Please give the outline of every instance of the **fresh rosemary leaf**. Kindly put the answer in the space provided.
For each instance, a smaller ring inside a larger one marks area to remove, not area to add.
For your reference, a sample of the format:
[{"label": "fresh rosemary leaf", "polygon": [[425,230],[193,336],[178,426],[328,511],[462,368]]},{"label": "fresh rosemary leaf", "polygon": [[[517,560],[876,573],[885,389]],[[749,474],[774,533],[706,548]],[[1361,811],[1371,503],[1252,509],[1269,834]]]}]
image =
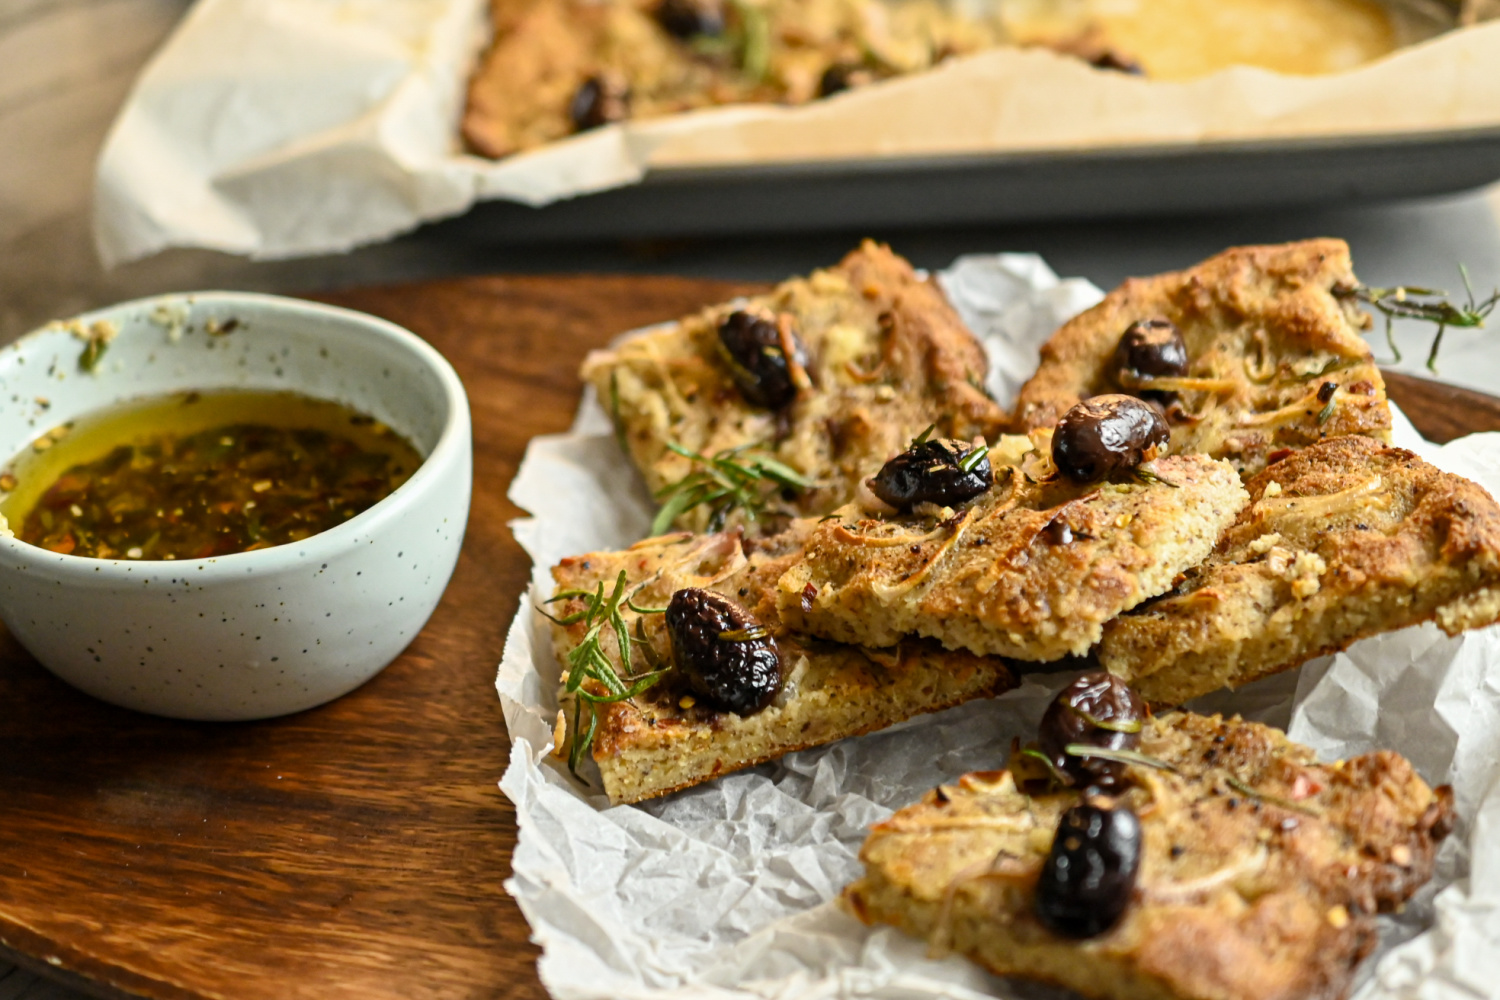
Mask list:
[{"label": "fresh rosemary leaf", "polygon": [[1136,467],[1134,474],[1135,478],[1146,485],[1161,485],[1173,488],[1179,488],[1179,484],[1173,482],[1162,477],[1145,465]]},{"label": "fresh rosemary leaf", "polygon": [[1025,748],[1020,751],[1021,755],[1041,762],[1044,766],[1055,784],[1065,787],[1071,786],[1073,782],[1068,776],[1061,772],[1047,755],[1038,749],[1034,748]]},{"label": "fresh rosemary leaf", "polygon": [[958,463],[960,469],[965,472],[971,472],[986,456],[989,450],[987,445],[981,445],[968,452]]},{"label": "fresh rosemary leaf", "polygon": [[762,513],[778,488],[800,492],[816,485],[812,480],[752,445],[741,445],[706,456],[674,442],[667,442],[668,449],[694,462],[694,468],[681,479],[658,490],[655,497],[663,504],[652,523],[652,535],[662,534],[685,513],[700,506],[711,508],[710,530],[719,530],[735,510],[743,510],[749,520],[754,520]]},{"label": "fresh rosemary leaf", "polygon": [[1168,762],[1135,751],[1091,746],[1086,744],[1069,744],[1064,747],[1064,752],[1071,756],[1105,759],[1123,763],[1140,765],[1162,770],[1175,772],[1176,768]]},{"label": "fresh rosemary leaf", "polygon": [[1139,718],[1124,720],[1103,719],[1064,699],[1063,704],[1070,711],[1094,727],[1110,731],[1130,734],[1142,732],[1143,724]]},{"label": "fresh rosemary leaf", "polygon": [[1322,814],[1314,808],[1280,797],[1261,792],[1248,784],[1232,776],[1227,776],[1225,780],[1230,787],[1249,797],[1286,809],[1321,819]]}]

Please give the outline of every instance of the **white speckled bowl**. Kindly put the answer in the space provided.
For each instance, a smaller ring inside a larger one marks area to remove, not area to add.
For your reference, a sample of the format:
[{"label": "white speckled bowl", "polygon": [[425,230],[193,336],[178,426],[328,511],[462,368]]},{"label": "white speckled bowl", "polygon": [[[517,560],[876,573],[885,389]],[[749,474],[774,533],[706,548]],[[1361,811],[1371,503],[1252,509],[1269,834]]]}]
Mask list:
[{"label": "white speckled bowl", "polygon": [[55,554],[10,538],[0,538],[0,616],[23,645],[63,680],[103,700],[149,713],[199,720],[244,720],[288,714],[332,700],[370,679],[407,647],[431,615],[454,569],[466,524],[472,479],[471,422],[462,383],[446,360],[417,336],[391,323],[352,311],[266,295],[216,292],[165,296],[128,303],[79,317],[84,327],[104,319],[120,330],[92,374],[77,365],[84,342],[54,323],[0,350],[0,462],[5,462],[53,426],[125,400],[195,389],[251,388],[295,391],[344,403],[383,421],[410,440],[426,458],[416,473],[390,496],[342,525],[297,543],[217,558],[175,561],[98,560]]}]

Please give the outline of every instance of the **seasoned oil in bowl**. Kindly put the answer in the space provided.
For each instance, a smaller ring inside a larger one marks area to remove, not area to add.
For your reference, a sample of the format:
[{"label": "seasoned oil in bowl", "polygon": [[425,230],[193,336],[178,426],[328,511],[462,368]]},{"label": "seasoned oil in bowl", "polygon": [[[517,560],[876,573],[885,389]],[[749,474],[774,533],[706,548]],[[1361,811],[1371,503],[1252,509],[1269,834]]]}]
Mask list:
[{"label": "seasoned oil in bowl", "polygon": [[413,446],[383,424],[343,405],[294,393],[234,390],[177,394],[134,401],[54,427],[18,456],[0,479],[0,488],[9,491],[0,509],[19,539],[53,552],[102,559],[199,559],[257,550],[302,540],[343,523],[389,495],[413,474],[423,459]]}]

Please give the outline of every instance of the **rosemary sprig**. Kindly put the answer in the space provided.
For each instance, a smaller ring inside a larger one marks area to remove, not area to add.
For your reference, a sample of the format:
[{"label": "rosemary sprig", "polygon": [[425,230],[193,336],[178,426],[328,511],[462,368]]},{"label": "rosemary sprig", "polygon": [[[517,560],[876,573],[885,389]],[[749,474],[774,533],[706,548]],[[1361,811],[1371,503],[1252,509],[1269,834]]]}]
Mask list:
[{"label": "rosemary sprig", "polygon": [[987,455],[989,450],[987,445],[980,445],[969,452],[959,461],[958,465],[961,470],[967,473],[972,471]]},{"label": "rosemary sprig", "polygon": [[1316,818],[1322,818],[1322,814],[1314,808],[1287,799],[1262,792],[1232,776],[1226,776],[1226,783],[1233,789],[1249,797],[1292,811],[1301,813]]},{"label": "rosemary sprig", "polygon": [[1483,328],[1488,317],[1500,303],[1500,287],[1483,301],[1476,301],[1466,267],[1460,265],[1459,269],[1466,289],[1467,301],[1463,306],[1456,306],[1447,300],[1445,291],[1412,286],[1372,287],[1361,285],[1338,287],[1333,290],[1335,295],[1355,299],[1371,306],[1384,316],[1386,339],[1396,364],[1403,359],[1393,336],[1393,321],[1398,318],[1419,320],[1436,324],[1437,328],[1428,353],[1426,367],[1436,375],[1436,360],[1446,328]]},{"label": "rosemary sprig", "polygon": [[764,512],[768,496],[766,482],[798,492],[814,487],[814,483],[795,470],[752,445],[744,445],[719,451],[712,456],[706,456],[668,441],[667,448],[693,461],[697,467],[678,481],[659,490],[655,496],[662,504],[651,527],[651,535],[660,535],[687,511],[705,505],[711,508],[708,531],[720,530],[733,510],[743,510],[752,521]]},{"label": "rosemary sprig", "polygon": [[1154,757],[1134,751],[1091,746],[1086,744],[1069,744],[1064,747],[1064,751],[1067,755],[1089,758],[1096,758],[1151,767],[1157,769],[1175,772],[1176,768],[1172,764]]},{"label": "rosemary sprig", "polygon": [[[640,614],[662,613],[665,609],[638,608],[633,602],[633,592],[626,594],[627,573],[622,569],[611,592],[607,597],[602,580],[593,591],[571,588],[557,591],[545,604],[576,598],[584,602],[584,609],[559,618],[540,608],[541,613],[558,625],[567,626],[583,622],[587,628],[584,638],[568,653],[568,677],[564,691],[574,695],[574,713],[568,759],[569,770],[576,775],[578,766],[591,746],[597,729],[600,705],[626,700],[637,696],[656,684],[669,667],[635,675],[632,665],[632,643],[644,639],[644,631],[633,639],[621,612],[622,605]],[[603,637],[606,627],[614,634],[619,655],[620,672],[603,649]],[[586,679],[594,681],[606,691],[600,694],[582,687]]]}]

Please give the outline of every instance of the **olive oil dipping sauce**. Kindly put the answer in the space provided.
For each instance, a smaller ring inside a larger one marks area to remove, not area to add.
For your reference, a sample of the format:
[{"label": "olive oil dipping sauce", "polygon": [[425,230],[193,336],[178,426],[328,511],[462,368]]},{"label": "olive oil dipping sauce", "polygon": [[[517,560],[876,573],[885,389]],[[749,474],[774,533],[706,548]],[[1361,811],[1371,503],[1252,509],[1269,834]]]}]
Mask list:
[{"label": "olive oil dipping sauce", "polygon": [[340,404],[284,392],[227,390],[146,398],[90,414],[47,432],[16,458],[0,479],[0,488],[9,492],[0,507],[19,539],[54,552],[103,559],[196,559],[262,549],[303,539],[343,523],[387,496],[415,472],[423,456],[384,424]]}]

